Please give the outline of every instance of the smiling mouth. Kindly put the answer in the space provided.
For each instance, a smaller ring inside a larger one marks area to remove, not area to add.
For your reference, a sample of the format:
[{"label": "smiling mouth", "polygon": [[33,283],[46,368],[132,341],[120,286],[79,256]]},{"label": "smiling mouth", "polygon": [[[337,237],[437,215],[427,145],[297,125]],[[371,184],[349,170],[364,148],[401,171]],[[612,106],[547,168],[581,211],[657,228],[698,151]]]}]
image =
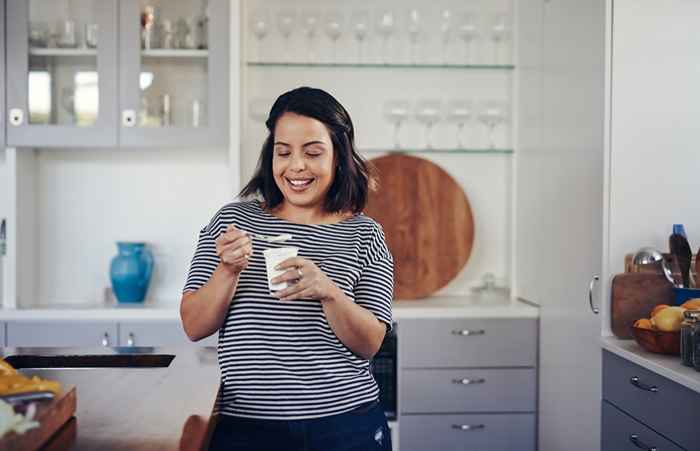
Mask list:
[{"label": "smiling mouth", "polygon": [[293,191],[303,191],[311,185],[315,179],[311,178],[307,179],[291,179],[284,177],[287,183]]}]

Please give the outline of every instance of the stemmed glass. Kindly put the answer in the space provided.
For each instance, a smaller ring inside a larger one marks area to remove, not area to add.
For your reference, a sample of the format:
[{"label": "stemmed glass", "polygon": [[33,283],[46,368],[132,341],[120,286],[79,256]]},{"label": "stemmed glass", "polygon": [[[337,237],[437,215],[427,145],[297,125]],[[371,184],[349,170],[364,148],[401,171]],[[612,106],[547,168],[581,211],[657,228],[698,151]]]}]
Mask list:
[{"label": "stemmed glass", "polygon": [[438,100],[430,99],[419,101],[416,106],[415,115],[418,121],[426,125],[425,138],[426,149],[433,149],[432,136],[432,129],[435,123],[439,120],[442,115],[442,102]]},{"label": "stemmed glass", "polygon": [[508,22],[508,15],[501,13],[492,16],[491,25],[491,37],[493,42],[494,60],[494,64],[499,64],[499,49],[504,41],[508,38],[509,31]]},{"label": "stemmed glass", "polygon": [[301,29],[307,40],[307,46],[309,59],[311,63],[315,59],[315,55],[313,47],[313,43],[317,32],[320,19],[320,13],[316,10],[308,9],[301,12]]},{"label": "stemmed glass", "polygon": [[417,60],[416,50],[421,31],[422,25],[421,20],[421,16],[420,12],[416,9],[412,9],[408,11],[407,20],[407,29],[409,37],[410,45],[410,60],[412,64],[415,64]]},{"label": "stemmed glass", "polygon": [[258,62],[262,62],[262,42],[267,35],[269,30],[269,15],[267,11],[261,9],[253,12],[250,19],[250,25],[252,32],[256,38],[257,42],[257,51],[256,51]]},{"label": "stemmed glass", "polygon": [[465,53],[465,64],[470,64],[472,59],[471,57],[472,43],[476,37],[478,31],[477,29],[475,15],[470,12],[464,12],[459,15],[458,26],[458,36],[464,41]]},{"label": "stemmed glass", "polygon": [[396,24],[394,14],[391,10],[383,10],[378,14],[376,23],[377,33],[383,38],[382,53],[382,59],[383,63],[387,64],[387,57],[388,43],[389,39],[393,33]]},{"label": "stemmed glass", "polygon": [[410,102],[406,100],[391,100],[386,103],[384,107],[384,114],[394,125],[393,144],[395,149],[401,149],[400,138],[400,128],[403,122],[406,120],[410,113]]},{"label": "stemmed glass", "polygon": [[464,100],[454,100],[449,102],[447,110],[448,116],[449,119],[457,124],[457,148],[461,149],[465,148],[465,143],[463,131],[466,123],[472,115],[472,106],[471,102]]},{"label": "stemmed glass", "polygon": [[451,40],[453,28],[453,14],[449,9],[445,9],[440,12],[440,24],[441,40],[442,44],[441,49],[441,60],[442,64],[447,64],[447,53],[450,40]]},{"label": "stemmed glass", "polygon": [[327,36],[331,39],[333,47],[332,48],[332,59],[333,63],[337,63],[337,42],[342,34],[343,28],[343,14],[339,11],[330,11],[326,13],[326,22],[325,29]]},{"label": "stemmed glass", "polygon": [[479,120],[488,127],[488,134],[489,148],[494,150],[495,146],[494,129],[501,123],[505,123],[507,116],[507,110],[505,102],[497,101],[485,101],[481,106],[479,113]]},{"label": "stemmed glass", "polygon": [[290,58],[290,50],[289,39],[291,35],[295,25],[296,14],[294,10],[288,9],[283,9],[277,13],[277,25],[279,30],[285,41],[285,50],[283,58]]},{"label": "stemmed glass", "polygon": [[369,32],[369,12],[365,10],[358,10],[353,13],[351,20],[353,29],[353,33],[358,45],[358,62],[363,63],[363,44]]}]

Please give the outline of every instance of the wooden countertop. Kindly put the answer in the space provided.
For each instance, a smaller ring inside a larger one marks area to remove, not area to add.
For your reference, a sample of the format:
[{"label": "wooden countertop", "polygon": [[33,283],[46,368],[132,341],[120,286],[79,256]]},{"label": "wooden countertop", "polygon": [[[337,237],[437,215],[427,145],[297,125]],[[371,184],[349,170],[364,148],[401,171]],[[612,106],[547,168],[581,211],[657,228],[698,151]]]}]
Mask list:
[{"label": "wooden countertop", "polygon": [[77,432],[72,450],[146,450],[150,451],[181,450],[200,450],[207,437],[207,429],[219,386],[219,374],[216,349],[192,345],[179,348],[110,348],[106,349],[44,348],[5,348],[0,350],[3,356],[18,355],[75,355],[98,354],[116,355],[146,353],[171,354],[176,355],[168,368],[109,368],[21,370],[25,374],[57,380],[65,384],[74,384],[77,388]]}]

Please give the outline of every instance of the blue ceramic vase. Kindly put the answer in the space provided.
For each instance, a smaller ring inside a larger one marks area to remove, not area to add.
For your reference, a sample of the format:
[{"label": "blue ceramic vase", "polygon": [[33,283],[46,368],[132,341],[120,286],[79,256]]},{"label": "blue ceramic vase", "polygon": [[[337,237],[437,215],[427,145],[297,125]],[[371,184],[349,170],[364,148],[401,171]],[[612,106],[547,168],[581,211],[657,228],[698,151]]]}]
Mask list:
[{"label": "blue ceramic vase", "polygon": [[112,258],[110,268],[110,275],[113,291],[118,301],[124,303],[136,303],[143,302],[147,292],[152,274],[153,264],[153,257],[150,251],[145,247],[145,243],[141,242],[117,242],[118,254]]}]

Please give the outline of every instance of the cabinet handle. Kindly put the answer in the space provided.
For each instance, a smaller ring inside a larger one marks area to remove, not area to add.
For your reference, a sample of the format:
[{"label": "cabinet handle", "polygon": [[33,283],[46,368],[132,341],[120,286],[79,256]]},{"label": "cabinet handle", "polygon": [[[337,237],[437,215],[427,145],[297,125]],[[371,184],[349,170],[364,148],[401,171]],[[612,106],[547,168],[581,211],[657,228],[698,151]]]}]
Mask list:
[{"label": "cabinet handle", "polygon": [[484,429],[486,425],[482,424],[469,425],[467,424],[452,424],[452,428],[464,431],[468,431]]},{"label": "cabinet handle", "polygon": [[591,311],[595,314],[599,314],[599,309],[593,305],[593,290],[594,286],[599,279],[600,279],[599,276],[595,275],[592,279],[589,284],[588,299],[589,297],[589,304]]},{"label": "cabinet handle", "polygon": [[128,335],[127,342],[127,346],[132,347],[134,346],[135,342],[135,337],[133,332],[130,332]]},{"label": "cabinet handle", "polygon": [[14,126],[19,126],[23,124],[24,120],[24,112],[22,109],[16,108],[12,108],[9,112],[9,117],[8,119],[10,124]]},{"label": "cabinet handle", "polygon": [[108,347],[110,343],[109,342],[109,335],[106,331],[101,341],[103,347]]},{"label": "cabinet handle", "polygon": [[483,378],[470,379],[468,378],[465,378],[461,379],[454,379],[451,381],[455,384],[468,385],[485,383],[485,379]]},{"label": "cabinet handle", "polygon": [[656,386],[650,386],[643,383],[640,380],[637,376],[635,376],[630,379],[630,383],[634,386],[642,390],[648,391],[654,393],[655,393],[659,392],[659,388]]},{"label": "cabinet handle", "polygon": [[653,446],[649,446],[645,444],[640,440],[638,435],[636,434],[631,434],[629,437],[630,442],[632,442],[637,448],[642,449],[646,451],[658,451],[657,447]]},{"label": "cabinet handle", "polygon": [[125,127],[132,127],[136,125],[136,115],[135,110],[130,109],[126,109],[122,111],[122,125]]},{"label": "cabinet handle", "polygon": [[452,334],[455,335],[466,336],[479,335],[483,335],[485,334],[485,330],[481,329],[477,330],[473,330],[464,329],[460,330],[452,330]]}]

